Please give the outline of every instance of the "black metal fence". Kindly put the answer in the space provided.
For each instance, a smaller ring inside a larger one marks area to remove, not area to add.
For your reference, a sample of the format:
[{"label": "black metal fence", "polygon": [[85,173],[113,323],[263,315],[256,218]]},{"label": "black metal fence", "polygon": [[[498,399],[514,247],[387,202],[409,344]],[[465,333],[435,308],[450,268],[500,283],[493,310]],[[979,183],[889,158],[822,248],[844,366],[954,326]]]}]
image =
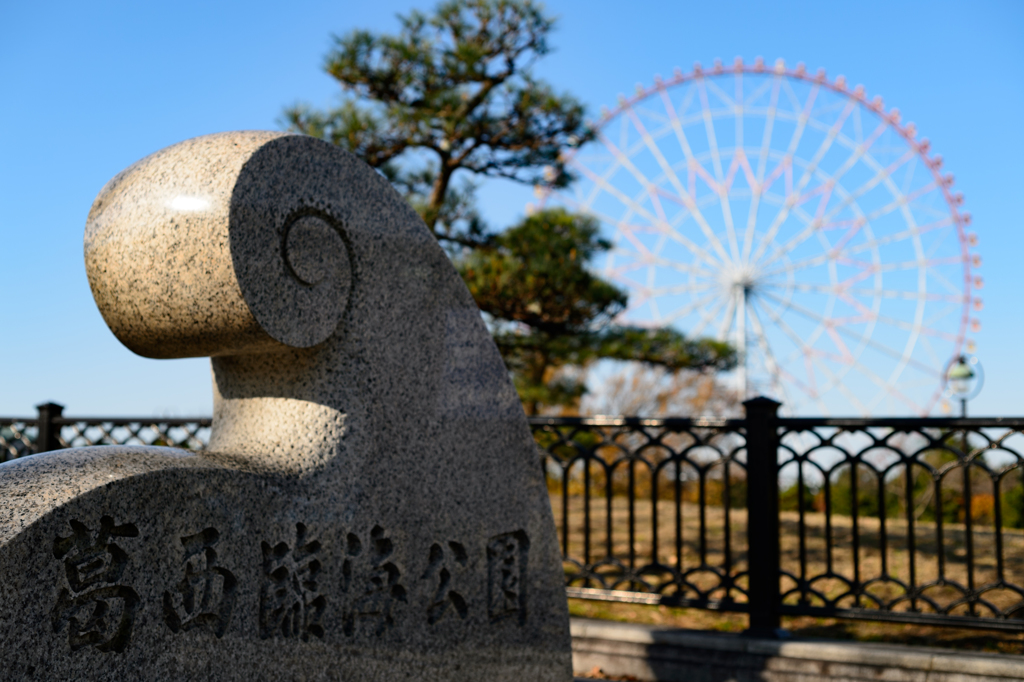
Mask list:
[{"label": "black metal fence", "polygon": [[767,633],[777,629],[782,615],[808,615],[1024,631],[1024,419],[802,419],[777,417],[777,403],[759,398],[747,403],[745,419],[548,418],[531,420],[535,437],[542,448],[564,559],[570,597],[674,605],[750,613],[751,630]]},{"label": "black metal fence", "polygon": [[203,449],[208,441],[212,418],[141,418],[63,417],[63,406],[55,403],[38,404],[36,418],[0,417],[0,462],[32,454],[66,448],[99,445],[139,445],[170,446],[195,450]]},{"label": "black metal fence", "polygon": [[[749,613],[752,631],[769,634],[779,628],[782,616],[806,615],[1024,631],[1024,419],[988,418],[952,419],[914,418],[880,419],[779,418],[773,400],[748,400],[744,419],[530,418],[547,479],[564,559],[569,597],[682,606]],[[124,443],[202,448],[209,438],[210,419],[65,418],[59,405],[41,405],[36,419],[0,419],[0,458],[12,458],[38,451],[84,445]]]}]

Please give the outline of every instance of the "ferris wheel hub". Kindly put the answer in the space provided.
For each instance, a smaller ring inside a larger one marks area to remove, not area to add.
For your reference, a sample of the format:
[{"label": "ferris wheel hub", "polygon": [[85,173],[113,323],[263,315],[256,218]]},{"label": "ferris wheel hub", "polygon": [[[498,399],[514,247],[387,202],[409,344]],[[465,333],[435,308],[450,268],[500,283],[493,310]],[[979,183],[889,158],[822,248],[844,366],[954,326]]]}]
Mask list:
[{"label": "ferris wheel hub", "polygon": [[759,269],[755,266],[750,264],[742,264],[740,265],[730,265],[723,269],[720,279],[720,284],[723,289],[734,291],[739,290],[747,294],[751,293],[759,284],[761,277]]}]

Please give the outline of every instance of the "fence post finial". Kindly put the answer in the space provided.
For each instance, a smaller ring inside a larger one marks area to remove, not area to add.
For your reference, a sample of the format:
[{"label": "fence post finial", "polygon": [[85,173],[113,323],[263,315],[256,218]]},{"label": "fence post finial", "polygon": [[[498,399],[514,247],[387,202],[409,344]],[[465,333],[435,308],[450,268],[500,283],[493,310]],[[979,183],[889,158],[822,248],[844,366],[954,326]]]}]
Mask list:
[{"label": "fence post finial", "polygon": [[746,633],[751,636],[777,638],[785,636],[787,631],[781,629],[779,513],[778,476],[778,451],[779,443],[777,413],[781,403],[766,397],[760,396],[744,402],[746,418],[748,542],[749,627]]},{"label": "fence post finial", "polygon": [[38,416],[38,433],[34,449],[38,453],[61,449],[60,436],[60,428],[54,421],[62,416],[63,405],[51,402],[36,405]]}]

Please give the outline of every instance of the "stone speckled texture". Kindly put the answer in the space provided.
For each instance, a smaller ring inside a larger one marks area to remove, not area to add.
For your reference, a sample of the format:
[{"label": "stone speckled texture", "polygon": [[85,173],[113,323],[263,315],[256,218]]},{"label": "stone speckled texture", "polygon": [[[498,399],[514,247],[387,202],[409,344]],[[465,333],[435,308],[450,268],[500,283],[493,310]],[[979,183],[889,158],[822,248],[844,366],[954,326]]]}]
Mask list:
[{"label": "stone speckled texture", "polygon": [[209,450],[199,454],[165,448],[107,447],[60,451],[0,464],[0,653],[5,679],[171,680],[571,680],[570,641],[559,554],[542,471],[514,388],[469,294],[429,232],[383,178],[350,155],[316,139],[275,133],[245,132],[214,135],[183,142],[144,159],[110,181],[95,202],[86,230],[86,260],[91,288],[105,320],[124,345],[147,357],[213,356],[214,426]]}]

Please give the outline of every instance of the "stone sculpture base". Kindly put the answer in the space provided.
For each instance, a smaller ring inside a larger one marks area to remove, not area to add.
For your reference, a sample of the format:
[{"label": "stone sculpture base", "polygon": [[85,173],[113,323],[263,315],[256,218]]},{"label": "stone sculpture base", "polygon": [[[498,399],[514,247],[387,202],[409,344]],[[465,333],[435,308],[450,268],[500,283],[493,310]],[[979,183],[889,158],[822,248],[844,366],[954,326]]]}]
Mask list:
[{"label": "stone sculpture base", "polygon": [[351,155],[317,139],[280,133],[242,132],[196,138],[162,150],[125,170],[103,188],[88,217],[85,244],[86,267],[95,300],[112,331],[131,350],[152,358],[212,356],[215,410],[208,452],[199,454],[160,448],[92,448],[45,454],[0,465],[0,676],[13,679],[417,680],[567,681],[571,678],[570,643],[562,567],[543,472],[518,397],[473,299],[431,233],[382,176]]},{"label": "stone sculpture base", "polygon": [[472,500],[453,498],[400,524],[384,504],[375,508],[309,493],[308,481],[280,479],[220,467],[204,457],[172,449],[103,447],[59,452],[27,458],[4,466],[0,494],[6,502],[0,522],[6,532],[0,557],[0,631],[5,679],[169,680],[174,679],[261,680],[567,680],[563,642],[564,595],[532,578],[551,549],[532,524],[513,527],[503,520],[518,503],[514,496],[495,497],[492,513],[469,519],[449,514]]}]

